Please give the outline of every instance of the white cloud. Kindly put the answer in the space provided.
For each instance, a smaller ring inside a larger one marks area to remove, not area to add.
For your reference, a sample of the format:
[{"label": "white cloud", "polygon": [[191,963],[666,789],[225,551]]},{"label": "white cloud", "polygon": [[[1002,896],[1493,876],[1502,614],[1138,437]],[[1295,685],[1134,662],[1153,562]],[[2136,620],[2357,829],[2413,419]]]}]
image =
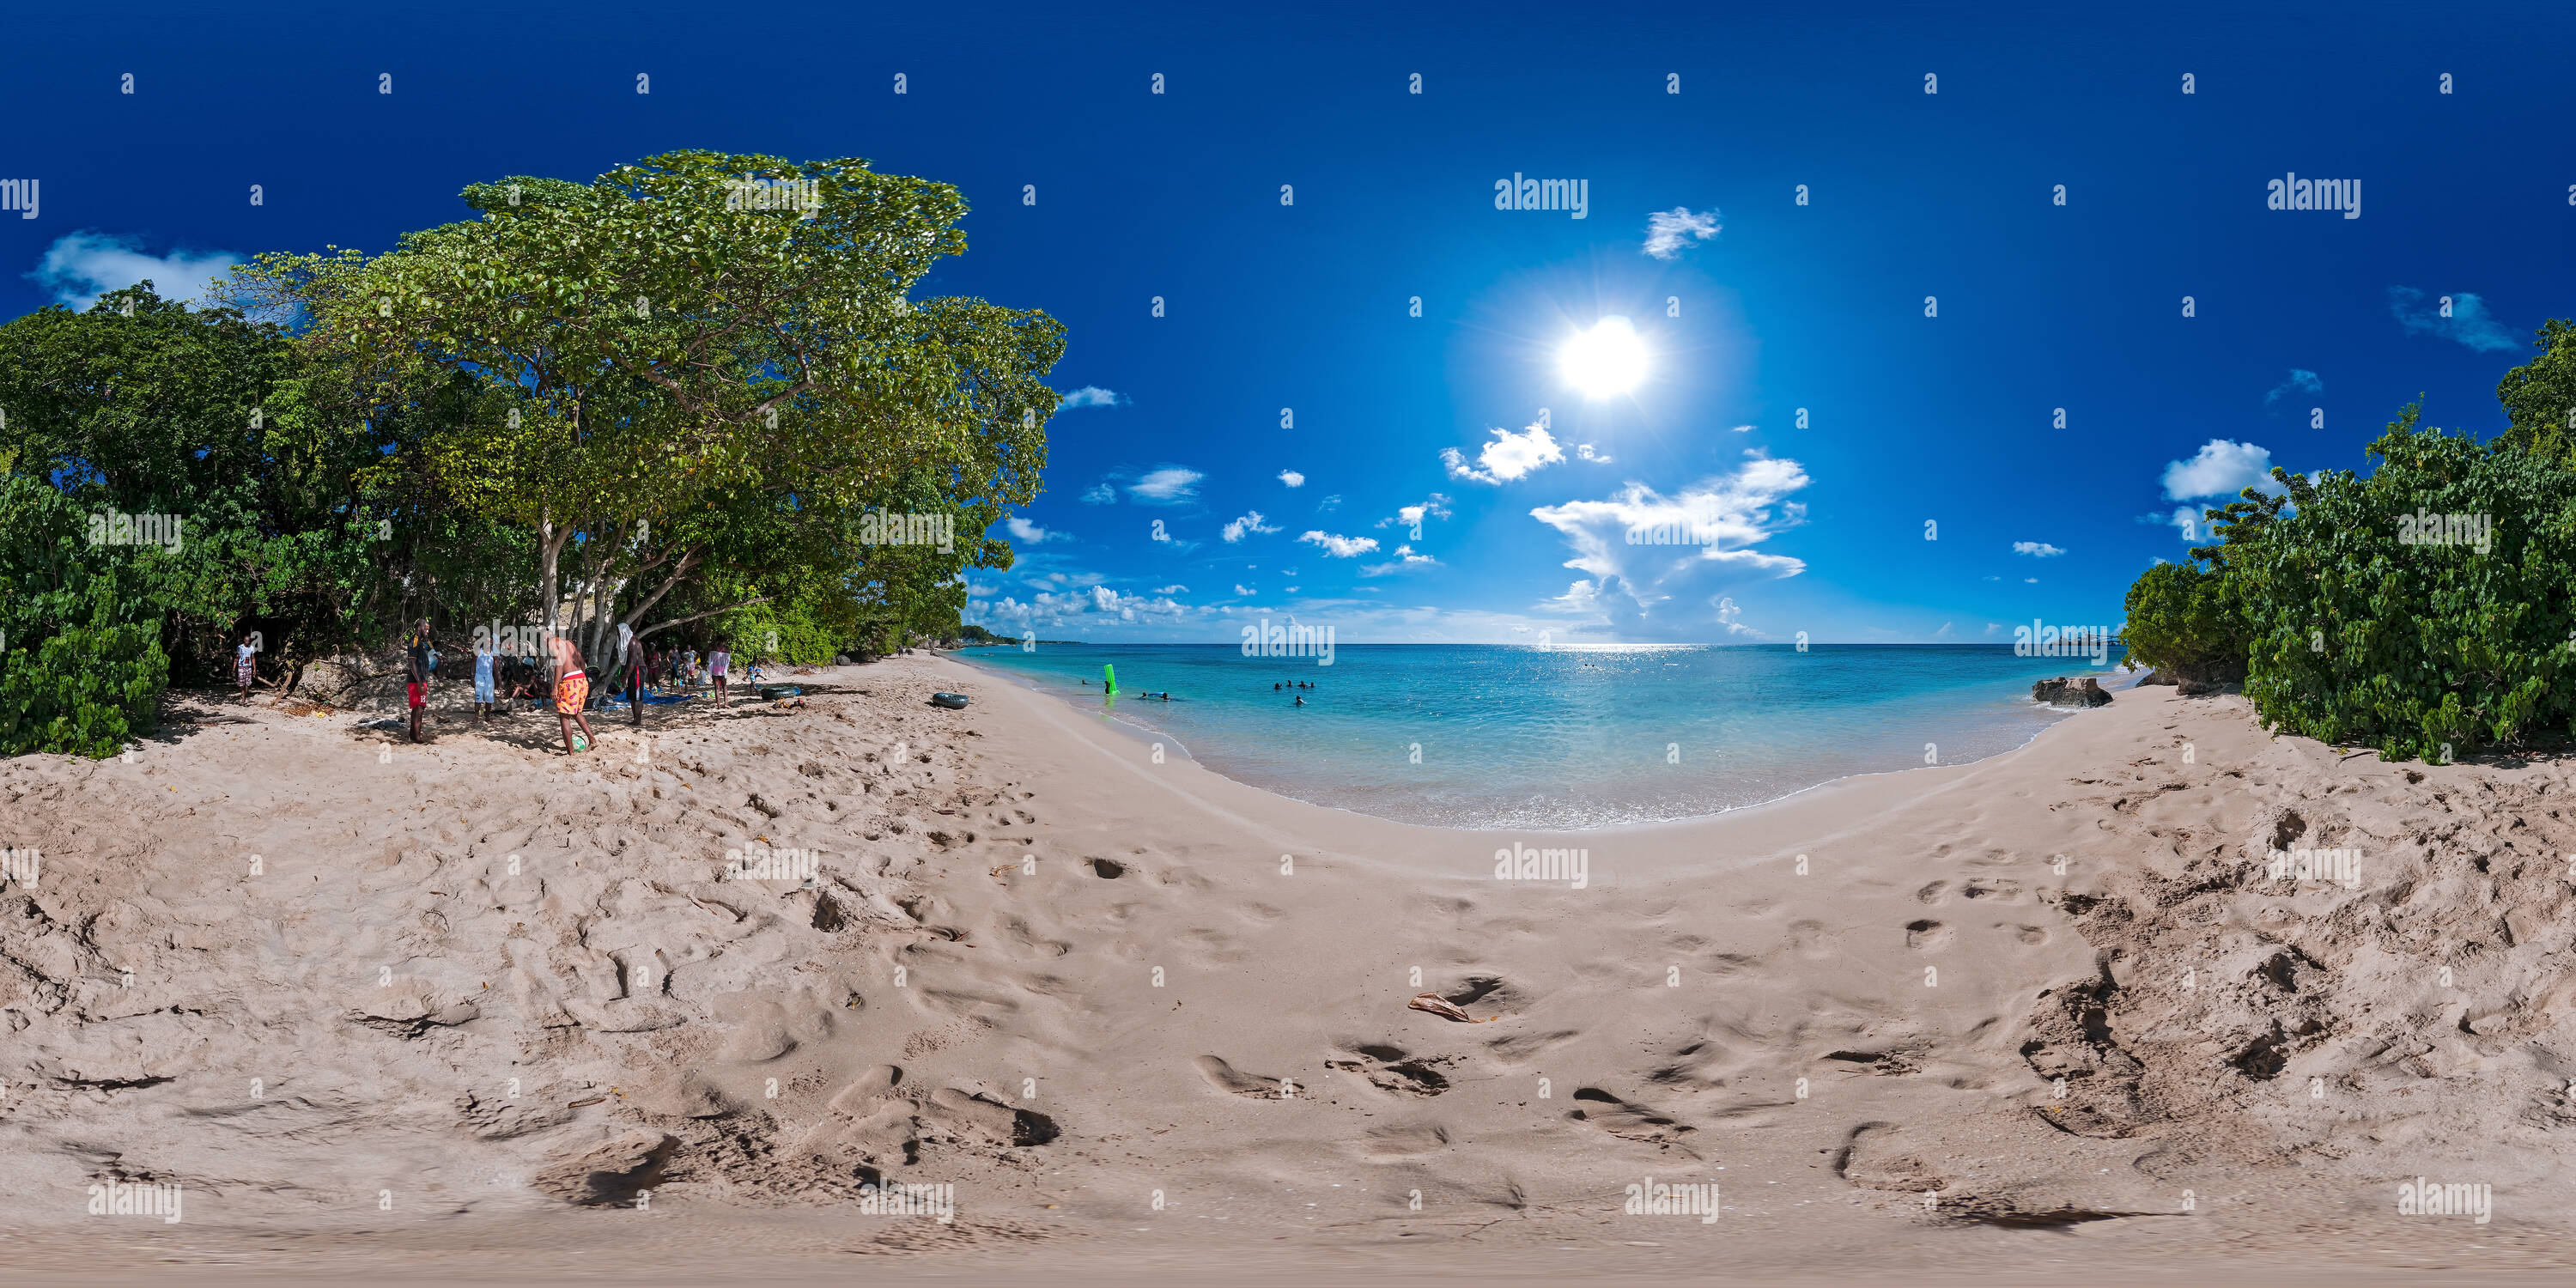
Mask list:
[{"label": "white cloud", "polygon": [[1234,592],[1237,596],[1246,597],[1252,596],[1256,593],[1253,589],[1238,583],[1234,587]]},{"label": "white cloud", "polygon": [[2431,334],[2450,339],[2478,352],[2512,352],[2525,346],[2526,338],[2516,334],[2490,313],[2481,296],[2463,291],[2449,296],[2449,315],[2444,317],[2441,302],[2425,303],[2425,292],[2397,285],[2388,290],[2392,311],[2408,334]]},{"label": "white cloud", "polygon": [[1377,549],[1380,545],[1374,537],[1350,537],[1332,534],[1317,530],[1310,530],[1300,535],[1299,541],[1317,544],[1331,557],[1348,558]]},{"label": "white cloud", "polygon": [[1006,528],[1013,539],[1030,544],[1040,544],[1066,535],[1059,533],[1052,533],[1017,515],[1006,518]]},{"label": "white cloud", "polygon": [[1114,484],[1104,479],[1085,492],[1080,499],[1086,504],[1099,505],[1116,504],[1117,494]]},{"label": "white cloud", "polygon": [[1713,208],[1702,214],[1695,214],[1686,207],[1677,207],[1670,211],[1658,211],[1650,214],[1647,235],[1642,251],[1650,257],[1668,261],[1675,259],[1695,240],[1707,240],[1721,232],[1720,212]]},{"label": "white cloud", "polygon": [[1072,391],[1060,393],[1059,410],[1092,407],[1110,407],[1120,405],[1128,401],[1125,397],[1112,391],[1095,386],[1086,386]]},{"label": "white cloud", "polygon": [[140,238],[80,230],[61,236],[47,249],[37,269],[27,276],[52,293],[56,301],[77,310],[87,309],[104,293],[151,280],[158,295],[167,300],[193,302],[203,295],[209,283],[244,262],[240,256],[221,252],[190,253],[180,249],[163,258],[142,253]]},{"label": "white cloud", "polygon": [[1744,433],[1754,430],[1757,426],[1750,424],[1745,424],[1732,427],[1732,432]]},{"label": "white cloud", "polygon": [[1318,513],[1327,513],[1337,509],[1343,499],[1340,494],[1331,494],[1322,499],[1316,507]]},{"label": "white cloud", "polygon": [[[1558,610],[1605,617],[1604,625],[1618,636],[1692,637],[1719,622],[1720,589],[1737,581],[1795,576],[1806,569],[1802,560],[1750,548],[1805,519],[1804,506],[1786,498],[1812,481],[1797,462],[1748,450],[1745,462],[1733,473],[1702,480],[1668,497],[1634,481],[1605,501],[1574,501],[1532,509],[1532,516],[1561,532],[1575,553],[1564,564],[1590,575],[1552,603]],[[1696,544],[1631,544],[1631,533],[1650,538],[1675,534]]]},{"label": "white cloud", "polygon": [[1139,501],[1151,504],[1177,504],[1197,498],[1196,486],[1205,476],[1200,472],[1182,467],[1169,466],[1147,473],[1135,483],[1127,485],[1127,492]]},{"label": "white cloud", "polygon": [[1714,616],[1717,623],[1723,626],[1730,635],[1756,635],[1760,633],[1740,623],[1741,609],[1730,597],[1720,596],[1714,605]]},{"label": "white cloud", "polygon": [[[997,601],[987,599],[977,605],[977,614],[988,627],[1015,626],[1018,634],[1039,627],[1081,626],[1086,623],[1129,625],[1176,625],[1193,611],[1158,591],[1152,597],[1121,592],[1097,583],[1060,593],[1041,589],[1026,602],[1008,595]],[[1096,578],[1086,575],[1072,579],[1078,582],[1096,582]]]},{"label": "white cloud", "polygon": [[1477,467],[1466,466],[1464,454],[1455,447],[1443,448],[1440,457],[1452,478],[1491,484],[1515,480],[1547,465],[1564,460],[1563,452],[1545,427],[1534,424],[1517,434],[1502,428],[1492,429],[1493,441],[1484,444],[1477,456]]},{"label": "white cloud", "polygon": [[2267,492],[2279,490],[2267,475],[2272,463],[2267,449],[2248,443],[2212,438],[2188,461],[2170,461],[2162,480],[2167,499],[2184,500],[2201,497],[2234,496],[2246,486],[2256,486]]},{"label": "white cloud", "polygon": [[1156,588],[1153,593],[1159,595],[1167,595],[1179,593],[1186,593],[1188,589],[1187,585],[1177,584]]},{"label": "white cloud", "polygon": [[1378,521],[1377,527],[1401,526],[1411,529],[1420,527],[1426,517],[1446,520],[1453,516],[1449,506],[1450,498],[1440,493],[1430,493],[1423,503],[1399,507],[1396,516]]},{"label": "white cloud", "polygon": [[1596,454],[1595,450],[1591,444],[1580,444],[1577,449],[1577,453],[1580,459],[1603,464],[1611,463],[1613,458],[1607,454]]},{"label": "white cloud", "polygon": [[2323,394],[2322,380],[2315,371],[2293,368],[2285,381],[2268,392],[2264,400],[2266,407],[2274,405],[2286,395],[2297,393],[2312,395]]},{"label": "white cloud", "polygon": [[1243,516],[1226,524],[1220,534],[1226,543],[1238,543],[1247,533],[1258,534],[1276,533],[1284,529],[1278,526],[1265,525],[1263,515],[1257,511],[1250,511]]},{"label": "white cloud", "polygon": [[1305,483],[1306,477],[1300,472],[1293,470],[1283,470],[1277,476],[1278,480],[1291,489],[1300,487]]},{"label": "white cloud", "polygon": [[1391,552],[1395,557],[1386,563],[1363,566],[1360,571],[1362,576],[1373,577],[1417,567],[1436,566],[1438,561],[1433,557],[1415,552],[1409,545],[1399,545]]},{"label": "white cloud", "polygon": [[1992,636],[1998,633],[2002,628],[2000,624],[1991,622],[1986,624],[1984,630],[1984,634],[1988,636]]},{"label": "white cloud", "polygon": [[2012,545],[2013,551],[2018,554],[2044,558],[2063,555],[2066,551],[2049,543],[2033,541],[2015,541]]}]

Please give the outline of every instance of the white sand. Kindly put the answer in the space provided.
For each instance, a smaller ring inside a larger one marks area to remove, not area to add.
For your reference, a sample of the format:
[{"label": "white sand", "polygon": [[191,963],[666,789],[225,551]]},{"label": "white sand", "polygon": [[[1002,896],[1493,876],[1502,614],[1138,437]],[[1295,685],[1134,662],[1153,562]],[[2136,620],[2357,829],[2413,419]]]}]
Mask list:
[{"label": "white sand", "polygon": [[[41,850],[39,881],[0,892],[0,1264],[98,1273],[184,1262],[219,1275],[776,1276],[815,1280],[907,1270],[1056,1282],[1314,1276],[1973,1276],[1983,1281],[2362,1280],[2361,1266],[2493,1271],[2567,1266],[2561,1168],[2575,1072],[2567,766],[2402,768],[2253,730],[2242,701],[2140,688],[1989,762],[1853,780],[1713,820],[1552,836],[1416,828],[1288,801],[1220,778],[1073,707],[944,658],[825,670],[805,710],[654,708],[647,756],[619,722],[590,756],[561,757],[550,715],[465,732],[452,709],[424,748],[357,721],[214,703],[122,762],[0,761],[0,846]],[[2272,844],[2358,850],[2357,887],[2268,879],[2249,855]],[[87,1214],[87,1187],[105,1178],[182,1185],[184,1220]],[[2398,1183],[2415,1178],[2491,1186],[2494,1218],[2398,1215]],[[856,1214],[860,1184],[950,1184],[956,1220]],[[1497,847],[1586,850],[1587,886],[1493,879]],[[1717,1182],[1723,1216],[1623,1215],[1626,1185]],[[720,881],[729,849],[812,851],[820,880]],[[1421,991],[1445,994],[1483,1024],[1407,1008]],[[934,688],[975,695],[963,713],[923,705]]]}]

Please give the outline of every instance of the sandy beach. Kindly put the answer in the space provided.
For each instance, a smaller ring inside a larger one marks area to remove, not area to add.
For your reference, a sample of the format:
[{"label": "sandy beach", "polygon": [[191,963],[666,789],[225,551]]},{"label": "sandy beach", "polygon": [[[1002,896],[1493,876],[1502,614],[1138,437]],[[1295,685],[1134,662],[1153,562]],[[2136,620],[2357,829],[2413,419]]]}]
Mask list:
[{"label": "sandy beach", "polygon": [[[2378,1282],[2565,1274],[2571,1206],[2555,1185],[2576,1115],[2567,765],[2405,766],[2259,731],[2241,698],[2132,688],[2003,757],[1844,781],[1715,819],[1566,834],[1445,832],[1302,804],[1226,780],[1112,722],[953,659],[920,655],[805,675],[807,706],[657,707],[645,737],[611,720],[593,754],[562,757],[551,718],[519,716],[480,731],[452,704],[422,747],[352,711],[306,715],[190,694],[129,758],[0,760],[0,845],[42,855],[0,889],[0,1265],[93,1281],[180,1263],[207,1279],[474,1277],[490,1281],[934,1275],[1055,1282],[1491,1278]],[[90,1215],[90,1186],[178,1186],[182,1217]],[[2400,1184],[2486,1186],[2485,1215],[2401,1213]],[[1716,1216],[1625,1212],[1630,1186],[1714,1186]],[[866,1214],[875,1184],[927,1188],[916,1211]],[[973,696],[963,712],[925,704],[938,688]],[[1431,992],[1466,1019],[1407,1005]]]}]

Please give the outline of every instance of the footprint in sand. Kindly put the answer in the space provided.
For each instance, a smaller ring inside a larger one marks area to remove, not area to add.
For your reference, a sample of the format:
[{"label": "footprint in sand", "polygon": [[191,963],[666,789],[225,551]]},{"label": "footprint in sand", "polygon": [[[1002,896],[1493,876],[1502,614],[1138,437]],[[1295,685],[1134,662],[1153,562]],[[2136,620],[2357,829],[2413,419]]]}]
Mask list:
[{"label": "footprint in sand", "polygon": [[1917,892],[1916,897],[1919,901],[1928,905],[1941,903],[1948,884],[1945,880],[1936,880],[1923,887]]},{"label": "footprint in sand", "polygon": [[1213,1087],[1228,1094],[1263,1100],[1297,1099],[1297,1092],[1289,1080],[1250,1075],[1235,1069],[1226,1061],[1214,1055],[1199,1055],[1193,1062],[1199,1073]]},{"label": "footprint in sand", "polygon": [[1963,887],[1961,892],[1964,897],[1971,899],[1994,899],[2006,902],[2018,901],[2022,894],[2023,887],[2018,881],[1996,878],[1979,878],[1968,881]]},{"label": "footprint in sand", "polygon": [[1824,922],[1803,919],[1787,926],[1788,945],[1801,956],[1811,960],[1822,960],[1835,955],[1836,947]]},{"label": "footprint in sand", "polygon": [[1598,1088],[1583,1086],[1572,1093],[1578,1105],[1567,1113],[1568,1120],[1588,1122],[1615,1136],[1644,1143],[1667,1145],[1697,1130],[1672,1118]]},{"label": "footprint in sand", "polygon": [[1946,947],[1953,937],[1950,928],[1937,921],[1925,919],[1909,923],[1905,926],[1907,947],[1921,950],[1934,950]]},{"label": "footprint in sand", "polygon": [[2016,937],[2024,944],[2033,945],[2044,945],[2050,940],[2050,932],[2043,927],[2023,925],[2015,928]]},{"label": "footprint in sand", "polygon": [[1327,1067],[1362,1077],[1381,1090],[1420,1096],[1436,1096],[1450,1089],[1450,1082],[1435,1066],[1446,1061],[1444,1057],[1414,1058],[1397,1046],[1369,1043],[1351,1048],[1361,1059],[1327,1060]]}]

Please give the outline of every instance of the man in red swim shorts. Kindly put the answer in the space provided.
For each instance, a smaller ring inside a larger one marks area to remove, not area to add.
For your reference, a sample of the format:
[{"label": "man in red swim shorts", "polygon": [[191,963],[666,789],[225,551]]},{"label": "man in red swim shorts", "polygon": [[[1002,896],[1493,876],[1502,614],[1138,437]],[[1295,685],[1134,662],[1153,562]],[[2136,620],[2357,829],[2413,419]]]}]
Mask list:
[{"label": "man in red swim shorts", "polygon": [[578,720],[583,736],[580,750],[587,750],[595,741],[595,736],[586,720],[585,708],[589,685],[579,650],[569,639],[555,634],[550,641],[556,678],[553,691],[554,705],[563,733],[566,755],[571,756],[576,750],[572,730],[573,724]]}]

